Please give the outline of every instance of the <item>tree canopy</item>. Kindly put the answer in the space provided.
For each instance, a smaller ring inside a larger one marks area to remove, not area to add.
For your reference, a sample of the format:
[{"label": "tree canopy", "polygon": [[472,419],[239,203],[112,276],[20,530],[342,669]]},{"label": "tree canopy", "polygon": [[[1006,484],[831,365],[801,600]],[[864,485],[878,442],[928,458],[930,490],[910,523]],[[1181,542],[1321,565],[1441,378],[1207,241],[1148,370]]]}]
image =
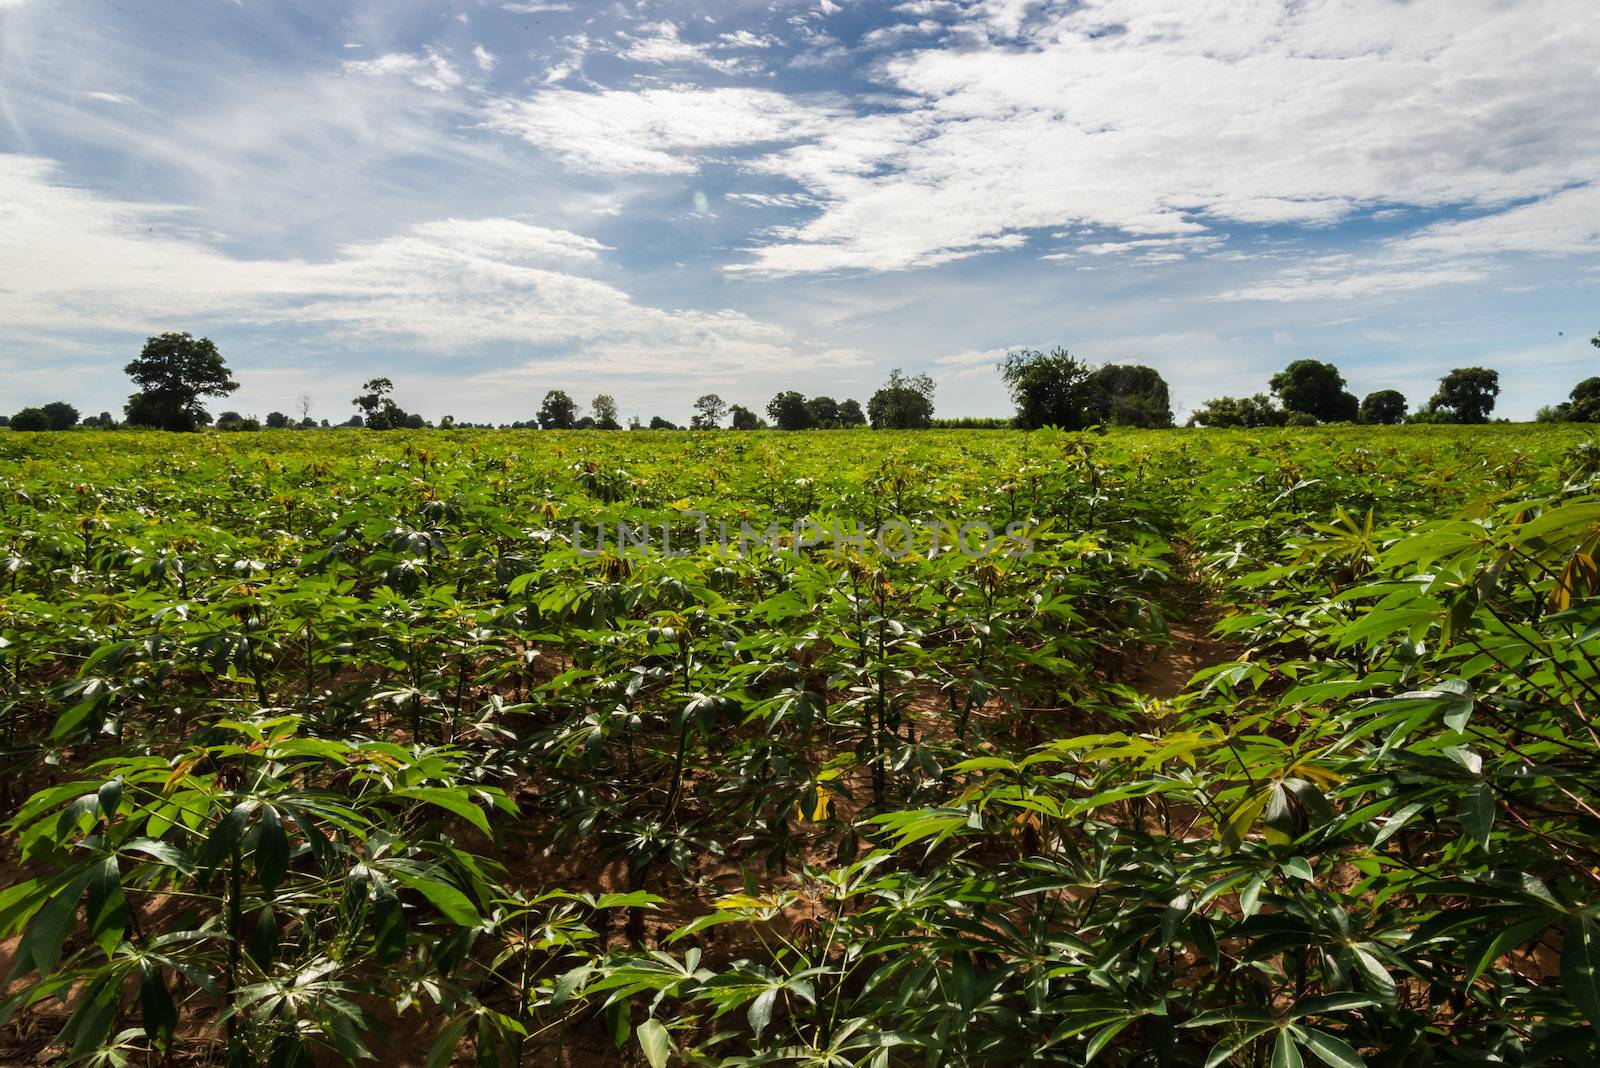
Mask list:
[{"label": "tree canopy", "polygon": [[1600,423],[1600,377],[1590,377],[1578,383],[1571,391],[1568,400],[1552,407],[1540,408],[1536,418],[1540,422]]},{"label": "tree canopy", "polygon": [[10,428],[17,431],[33,432],[50,430],[50,421],[48,416],[40,407],[29,407],[21,410],[11,417],[9,424]]},{"label": "tree canopy", "polygon": [[886,383],[869,400],[867,413],[873,429],[924,429],[930,424],[934,410],[933,396],[936,386],[931,376],[924,374],[906,376],[897,368],[892,370]]},{"label": "tree canopy", "polygon": [[403,428],[409,425],[409,416],[390,398],[394,388],[392,381],[384,376],[367,380],[362,387],[364,392],[352,400],[352,404],[361,409],[365,426],[370,429],[383,430]]},{"label": "tree canopy", "polygon": [[129,423],[173,431],[191,431],[210,422],[210,417],[200,402],[202,398],[226,396],[238,389],[215,344],[208,338],[195,339],[191,334],[169,332],[148,339],[140,355],[126,366],[125,370],[141,391],[129,397],[125,410]]},{"label": "tree canopy", "polygon": [[617,403],[613,396],[606,394],[600,394],[595,397],[591,403],[590,407],[596,429],[605,430],[618,430],[622,428],[618,418],[618,408]]},{"label": "tree canopy", "polygon": [[1387,389],[1370,393],[1362,400],[1359,411],[1359,421],[1364,424],[1375,425],[1393,425],[1401,423],[1405,420],[1407,409],[1407,400],[1398,390]]},{"label": "tree canopy", "polygon": [[575,429],[577,422],[577,405],[569,395],[561,390],[549,390],[545,396],[537,415],[537,421],[541,430],[564,430]]},{"label": "tree canopy", "polygon": [[1500,388],[1497,371],[1480,367],[1456,368],[1440,379],[1439,387],[1423,413],[1425,420],[1469,424],[1486,423],[1493,410]]},{"label": "tree canopy", "polygon": [[766,407],[768,416],[776,427],[782,430],[796,430],[807,429],[814,425],[811,411],[804,398],[799,392],[791,390],[781,392],[775,395]]},{"label": "tree canopy", "polygon": [[1312,359],[1300,359],[1292,362],[1271,378],[1269,385],[1285,411],[1302,413],[1322,422],[1355,421],[1359,412],[1359,404],[1356,397],[1345,389],[1345,379],[1334,364]]},{"label": "tree canopy", "polygon": [[1202,407],[1194,412],[1190,420],[1191,424],[1207,427],[1226,428],[1232,427],[1249,428],[1284,426],[1287,418],[1283,411],[1275,406],[1267,395],[1259,393],[1249,397],[1237,398],[1224,396],[1207,401]]},{"label": "tree canopy", "polygon": [[65,431],[78,424],[79,418],[79,411],[69,403],[62,401],[54,401],[43,406],[42,410],[49,421],[49,429],[56,431]]},{"label": "tree canopy", "polygon": [[1016,407],[1015,426],[1021,429],[1036,429],[1047,425],[1069,430],[1078,430],[1087,425],[1087,385],[1091,372],[1088,365],[1070,354],[1066,349],[1058,347],[1047,353],[1037,350],[1021,350],[1007,354],[997,365]]},{"label": "tree canopy", "polygon": [[1152,367],[1133,364],[1106,364],[1089,374],[1082,385],[1085,423],[1148,428],[1164,428],[1173,425],[1169,387],[1161,374]]},{"label": "tree canopy", "polygon": [[727,405],[720,396],[713,392],[699,396],[694,403],[695,412],[691,420],[691,429],[702,430],[717,429],[727,413]]}]

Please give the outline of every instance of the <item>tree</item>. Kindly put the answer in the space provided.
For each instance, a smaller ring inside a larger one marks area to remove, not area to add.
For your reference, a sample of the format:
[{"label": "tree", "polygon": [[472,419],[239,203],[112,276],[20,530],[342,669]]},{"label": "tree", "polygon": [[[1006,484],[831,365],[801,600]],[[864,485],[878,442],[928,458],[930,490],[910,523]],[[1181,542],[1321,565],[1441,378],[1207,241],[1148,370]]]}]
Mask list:
[{"label": "tree", "polygon": [[1285,425],[1287,415],[1275,406],[1266,394],[1257,394],[1246,398],[1221,397],[1209,400],[1191,416],[1190,424],[1207,427],[1224,428],[1230,427],[1253,428]]},{"label": "tree", "polygon": [[1370,393],[1361,402],[1359,412],[1359,421],[1364,424],[1375,425],[1394,425],[1404,422],[1407,410],[1406,398],[1398,391],[1389,389]]},{"label": "tree", "polygon": [[595,428],[602,430],[618,430],[622,428],[618,418],[618,406],[613,396],[605,394],[600,394],[595,397],[591,403],[591,408]]},{"label": "tree", "polygon": [[226,411],[217,418],[216,426],[219,431],[230,432],[248,432],[260,430],[260,422],[253,417],[246,417],[235,411]]},{"label": "tree", "polygon": [[76,425],[79,420],[79,412],[75,407],[63,401],[56,401],[44,405],[42,409],[50,423],[49,429],[56,431],[65,431]]},{"label": "tree", "polygon": [[129,398],[125,409],[129,423],[174,431],[191,431],[210,422],[210,417],[200,403],[201,398],[226,396],[239,388],[213,342],[207,338],[194,339],[189,333],[166,333],[148,339],[139,357],[127,364],[124,370],[141,390]]},{"label": "tree", "polygon": [[1500,390],[1497,371],[1480,367],[1456,368],[1440,379],[1439,388],[1422,413],[1424,420],[1466,424],[1481,424],[1487,422]]},{"label": "tree", "polygon": [[930,375],[905,376],[897,367],[891,371],[889,379],[868,401],[868,415],[874,429],[924,429],[930,424],[934,410],[933,396],[936,386]]},{"label": "tree", "polygon": [[568,394],[560,390],[549,390],[545,396],[537,416],[539,427],[545,430],[565,430],[574,429],[577,421],[577,406]]},{"label": "tree", "polygon": [[810,410],[801,394],[793,390],[777,393],[766,407],[767,415],[780,430],[800,430],[810,428],[813,424]]},{"label": "tree", "polygon": [[1086,405],[1085,410],[1088,421],[1106,425],[1164,428],[1173,426],[1169,387],[1159,372],[1147,366],[1107,364],[1090,373],[1085,381]]},{"label": "tree", "polygon": [[760,428],[760,420],[756,413],[741,405],[735,404],[730,408],[731,428],[735,430],[754,430]]},{"label": "tree", "polygon": [[50,419],[43,409],[36,407],[29,407],[21,410],[11,417],[10,426],[11,430],[30,432],[46,431],[50,429]]},{"label": "tree", "polygon": [[1590,377],[1575,385],[1570,393],[1570,401],[1572,412],[1571,422],[1600,423],[1600,377]]},{"label": "tree", "polygon": [[1354,421],[1358,415],[1359,403],[1353,394],[1345,390],[1345,380],[1334,364],[1310,359],[1301,359],[1292,362],[1270,380],[1270,389],[1279,398],[1284,411],[1305,413],[1322,422]]},{"label": "tree", "polygon": [[9,416],[0,415],[0,427],[8,427],[12,421]]},{"label": "tree", "polygon": [[840,423],[838,403],[830,397],[824,396],[818,396],[810,399],[805,403],[811,418],[812,425],[818,428],[830,429],[838,427]]},{"label": "tree", "polygon": [[391,379],[384,377],[371,379],[362,385],[363,393],[352,400],[352,404],[360,408],[363,413],[365,426],[370,429],[385,430],[404,427],[408,415],[389,397],[394,388]]},{"label": "tree", "polygon": [[649,429],[670,430],[676,430],[680,429],[677,425],[662,417],[658,416],[653,416],[649,423]]},{"label": "tree", "polygon": [[1545,423],[1554,422],[1600,423],[1600,377],[1592,377],[1584,380],[1572,388],[1569,400],[1552,407],[1541,408],[1536,415],[1536,421]]},{"label": "tree", "polygon": [[867,418],[859,403],[853,399],[847,399],[840,403],[838,410],[838,420],[841,427],[845,428],[858,427],[866,424]]},{"label": "tree", "polygon": [[691,418],[691,429],[702,430],[717,429],[727,412],[727,405],[718,394],[709,393],[699,397],[694,403],[696,414]]},{"label": "tree", "polygon": [[283,429],[289,427],[289,419],[287,415],[278,411],[273,411],[268,414],[265,421],[265,425],[270,429]]},{"label": "tree", "polygon": [[310,414],[313,402],[311,394],[307,392],[301,392],[297,398],[297,408],[301,416],[299,424],[302,428],[316,425]]},{"label": "tree", "polygon": [[[1033,350],[1022,350],[1010,353],[997,364],[1016,407],[1015,425],[1020,429],[1036,429],[1048,425],[1077,431],[1088,424],[1089,391],[1088,387],[1089,367],[1059,346],[1049,353]],[[873,426],[879,425],[874,415]]]}]

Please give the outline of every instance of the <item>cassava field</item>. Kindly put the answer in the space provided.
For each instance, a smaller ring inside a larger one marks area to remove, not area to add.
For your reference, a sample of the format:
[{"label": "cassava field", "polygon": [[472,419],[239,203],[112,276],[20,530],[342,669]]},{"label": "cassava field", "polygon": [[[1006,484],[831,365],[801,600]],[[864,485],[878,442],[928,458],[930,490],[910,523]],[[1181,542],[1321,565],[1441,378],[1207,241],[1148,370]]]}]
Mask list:
[{"label": "cassava field", "polygon": [[332,1065],[374,1056],[381,1065],[1316,1065],[1594,1065],[1600,1016],[1600,448],[1581,427],[1411,428],[1085,434],[1003,432],[0,434],[0,697],[6,825],[0,931],[8,974],[0,1063]]}]

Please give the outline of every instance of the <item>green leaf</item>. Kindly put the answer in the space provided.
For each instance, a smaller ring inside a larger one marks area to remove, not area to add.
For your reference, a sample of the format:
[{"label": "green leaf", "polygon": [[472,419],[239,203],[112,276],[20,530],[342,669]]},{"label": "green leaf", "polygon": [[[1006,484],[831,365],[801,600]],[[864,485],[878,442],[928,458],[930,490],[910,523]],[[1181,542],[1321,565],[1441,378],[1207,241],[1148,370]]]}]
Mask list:
[{"label": "green leaf", "polygon": [[472,1021],[472,1016],[463,1016],[449,1024],[441,1030],[432,1043],[425,1068],[449,1068],[466,1029]]},{"label": "green leaf", "polygon": [[1309,1027],[1297,1026],[1295,1030],[1300,1043],[1331,1068],[1366,1068],[1366,1062],[1347,1042],[1333,1035]]},{"label": "green leaf", "polygon": [[650,1018],[640,1024],[636,1030],[636,1036],[647,1060],[652,1068],[664,1068],[669,1063],[671,1050],[671,1039],[667,1029],[658,1019]]},{"label": "green leaf", "polygon": [[44,978],[52,971],[59,959],[68,928],[76,918],[77,907],[85,889],[95,874],[93,867],[86,867],[51,896],[38,911],[28,926],[18,945],[15,973],[20,971],[25,964],[30,965]]},{"label": "green leaf", "polygon": [[481,923],[481,918],[471,900],[455,886],[439,878],[414,874],[396,869],[387,869],[388,873],[398,882],[418,892],[428,899],[450,922],[462,927],[473,927]]},{"label": "green leaf", "polygon": [[1246,917],[1255,915],[1259,907],[1259,898],[1267,878],[1265,874],[1260,874],[1252,878],[1241,891],[1239,897],[1239,906],[1242,914]]},{"label": "green leaf", "polygon": [[489,823],[483,811],[465,791],[433,787],[409,787],[394,791],[393,797],[421,801],[446,810],[469,821],[486,835],[493,836]]},{"label": "green leaf", "polygon": [[1351,949],[1359,970],[1373,990],[1391,1002],[1396,997],[1396,986],[1393,978],[1374,955],[1360,946],[1352,945]]},{"label": "green leaf", "polygon": [[1567,925],[1560,963],[1560,972],[1568,997],[1595,1029],[1600,1033],[1600,926],[1586,917],[1573,917]]},{"label": "green leaf", "polygon": [[1463,794],[1459,805],[1458,816],[1463,827],[1486,852],[1489,848],[1490,834],[1495,814],[1495,803],[1493,788],[1488,783],[1478,783]]},{"label": "green leaf", "polygon": [[148,1039],[162,1049],[178,1025],[178,1015],[175,1003],[166,985],[160,966],[148,961],[141,961],[139,997],[141,1016],[141,1024]]},{"label": "green leaf", "polygon": [[754,1032],[755,1038],[759,1040],[763,1032],[770,1022],[779,988],[770,986],[754,999],[748,1011],[748,1021]]},{"label": "green leaf", "polygon": [[1088,1064],[1119,1034],[1136,1021],[1138,1017],[1130,1016],[1128,1018],[1116,1021],[1103,1028],[1090,1038],[1085,1050],[1084,1063]]},{"label": "green leaf", "polygon": [[1308,882],[1314,882],[1314,871],[1309,861],[1301,857],[1294,857],[1282,862],[1281,867],[1285,874]]},{"label": "green leaf", "polygon": [[1271,1061],[1271,1068],[1304,1068],[1301,1056],[1287,1029],[1279,1030],[1273,1049]]},{"label": "green leaf", "polygon": [[270,894],[280,885],[287,872],[290,850],[288,839],[277,810],[270,805],[263,808],[258,824],[255,858],[258,879],[262,887]]},{"label": "green leaf", "polygon": [[88,887],[88,895],[85,914],[89,924],[90,936],[110,960],[125,934],[128,917],[125,898],[122,890],[120,868],[117,856],[111,853],[96,863]]}]

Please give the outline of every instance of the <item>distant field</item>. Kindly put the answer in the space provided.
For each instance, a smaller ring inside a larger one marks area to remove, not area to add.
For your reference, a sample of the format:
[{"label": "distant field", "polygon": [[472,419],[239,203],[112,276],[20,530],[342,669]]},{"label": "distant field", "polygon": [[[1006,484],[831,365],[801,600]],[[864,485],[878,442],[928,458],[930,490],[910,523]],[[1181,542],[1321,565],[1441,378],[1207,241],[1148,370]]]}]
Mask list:
[{"label": "distant field", "polygon": [[1596,1063],[1600,1009],[1600,440],[1571,425],[1062,433],[1048,431],[0,433],[0,712],[8,824],[0,928],[12,981],[0,1062],[20,1061],[53,1044],[101,1064],[144,1064],[151,1048],[238,1064],[335,1063],[373,1049],[383,1063],[1141,1064]]}]

